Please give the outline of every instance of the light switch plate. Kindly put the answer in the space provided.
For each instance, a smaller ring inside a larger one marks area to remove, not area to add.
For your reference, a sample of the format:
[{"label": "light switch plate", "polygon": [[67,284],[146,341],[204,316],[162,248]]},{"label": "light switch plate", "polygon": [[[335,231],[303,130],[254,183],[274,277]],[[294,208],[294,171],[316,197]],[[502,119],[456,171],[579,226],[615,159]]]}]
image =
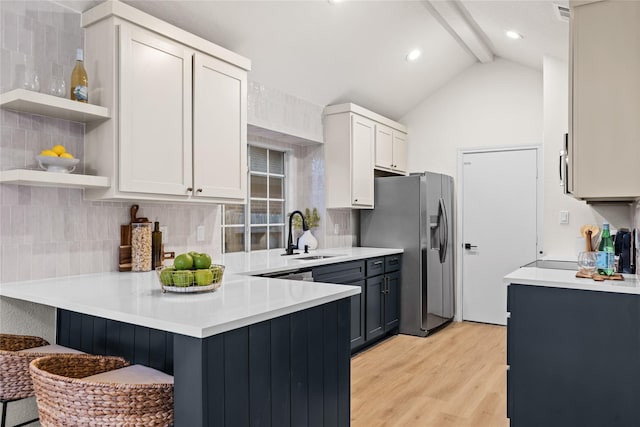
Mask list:
[{"label": "light switch plate", "polygon": [[569,222],[569,211],[560,211],[560,224],[568,224]]},{"label": "light switch plate", "polygon": [[197,227],[196,235],[196,239],[199,243],[200,242],[205,240],[205,227],[201,225]]}]

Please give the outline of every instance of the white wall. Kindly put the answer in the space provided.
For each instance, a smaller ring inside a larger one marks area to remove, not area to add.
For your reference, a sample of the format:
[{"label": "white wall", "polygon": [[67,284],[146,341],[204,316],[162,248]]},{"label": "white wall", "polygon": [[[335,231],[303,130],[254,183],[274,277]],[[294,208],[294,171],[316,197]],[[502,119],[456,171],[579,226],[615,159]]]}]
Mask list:
[{"label": "white wall", "polygon": [[409,128],[409,171],[427,170],[456,176],[457,150],[461,148],[525,145],[538,145],[542,143],[542,74],[537,70],[498,58],[490,63],[473,65],[455,77],[446,85],[399,120]]},{"label": "white wall", "polygon": [[[458,192],[457,173],[457,158],[459,149],[532,145],[542,145],[543,124],[542,77],[541,71],[498,58],[492,62],[485,64],[478,63],[465,70],[400,120],[409,128],[409,171],[429,170],[453,176],[455,181],[454,192]],[[456,321],[461,319],[461,249],[456,244]],[[457,215],[456,233],[459,237],[461,216]]]},{"label": "white wall", "polygon": [[[584,224],[601,224],[608,221],[614,229],[630,226],[630,212],[628,206],[600,205],[593,207],[564,194],[559,182],[558,172],[559,152],[563,146],[564,136],[568,128],[568,63],[551,57],[545,57],[543,63],[544,111],[544,194],[543,235],[544,255],[549,258],[563,259],[576,257],[576,252],[583,246],[576,240],[580,238],[579,229]],[[560,211],[569,211],[569,224],[559,224]]]}]

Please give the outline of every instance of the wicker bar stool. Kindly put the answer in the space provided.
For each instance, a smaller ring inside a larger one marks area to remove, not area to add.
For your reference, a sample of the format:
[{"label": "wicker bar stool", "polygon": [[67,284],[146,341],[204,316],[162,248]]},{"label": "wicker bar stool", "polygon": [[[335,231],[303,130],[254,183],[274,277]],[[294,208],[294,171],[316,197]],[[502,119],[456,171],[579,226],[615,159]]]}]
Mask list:
[{"label": "wicker bar stool", "polygon": [[110,356],[78,355],[62,354],[43,357],[31,362],[30,367],[40,418],[40,423],[44,427],[127,426],[142,426],[149,427],[173,425],[173,377],[153,369],[138,365],[130,366],[123,358]]},{"label": "wicker bar stool", "polygon": [[[35,396],[29,370],[29,363],[34,359],[54,353],[82,353],[65,347],[50,344],[42,338],[33,336],[6,334],[0,334],[0,403],[2,404],[1,427],[5,427],[8,403]],[[38,419],[33,419],[13,427],[19,427],[32,423]]]}]

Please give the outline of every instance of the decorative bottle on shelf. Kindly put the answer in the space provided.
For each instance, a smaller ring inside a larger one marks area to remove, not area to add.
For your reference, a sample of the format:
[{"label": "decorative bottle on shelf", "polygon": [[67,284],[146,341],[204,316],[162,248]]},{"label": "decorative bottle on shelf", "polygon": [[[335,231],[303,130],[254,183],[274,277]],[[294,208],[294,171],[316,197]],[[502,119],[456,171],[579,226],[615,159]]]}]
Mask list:
[{"label": "decorative bottle on shelf", "polygon": [[81,102],[88,103],[88,79],[86,71],[83,64],[83,49],[77,49],[75,66],[71,74],[70,91],[70,99]]},{"label": "decorative bottle on shelf", "polygon": [[596,263],[598,274],[610,276],[614,274],[615,270],[614,265],[615,259],[613,241],[610,234],[609,225],[610,224],[604,223],[600,242],[597,255],[597,263]]}]

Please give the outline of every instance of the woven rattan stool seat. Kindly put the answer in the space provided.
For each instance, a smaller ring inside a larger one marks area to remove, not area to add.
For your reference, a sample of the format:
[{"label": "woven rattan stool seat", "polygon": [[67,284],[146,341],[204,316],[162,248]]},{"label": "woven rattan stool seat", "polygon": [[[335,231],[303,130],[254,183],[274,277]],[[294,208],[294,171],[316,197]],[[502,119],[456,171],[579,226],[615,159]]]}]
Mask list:
[{"label": "woven rattan stool seat", "polygon": [[4,334],[0,334],[0,401],[11,401],[31,397],[34,395],[32,383],[29,371],[29,363],[36,358],[54,353],[63,352],[79,352],[60,346],[50,346],[48,342],[40,337],[20,335]]},{"label": "woven rattan stool seat", "polygon": [[56,345],[51,345],[45,340],[39,337],[22,335],[0,334],[0,400],[2,404],[1,427],[6,426],[7,408],[7,403],[35,396],[29,370],[29,363],[36,358],[55,353],[82,353],[75,350]]},{"label": "woven rattan stool seat", "polygon": [[173,383],[132,384],[102,382],[84,378],[129,366],[124,359],[117,357],[65,354],[59,354],[39,358],[31,362],[30,369],[35,391],[41,425],[45,427],[104,426],[171,426],[173,422]]}]

